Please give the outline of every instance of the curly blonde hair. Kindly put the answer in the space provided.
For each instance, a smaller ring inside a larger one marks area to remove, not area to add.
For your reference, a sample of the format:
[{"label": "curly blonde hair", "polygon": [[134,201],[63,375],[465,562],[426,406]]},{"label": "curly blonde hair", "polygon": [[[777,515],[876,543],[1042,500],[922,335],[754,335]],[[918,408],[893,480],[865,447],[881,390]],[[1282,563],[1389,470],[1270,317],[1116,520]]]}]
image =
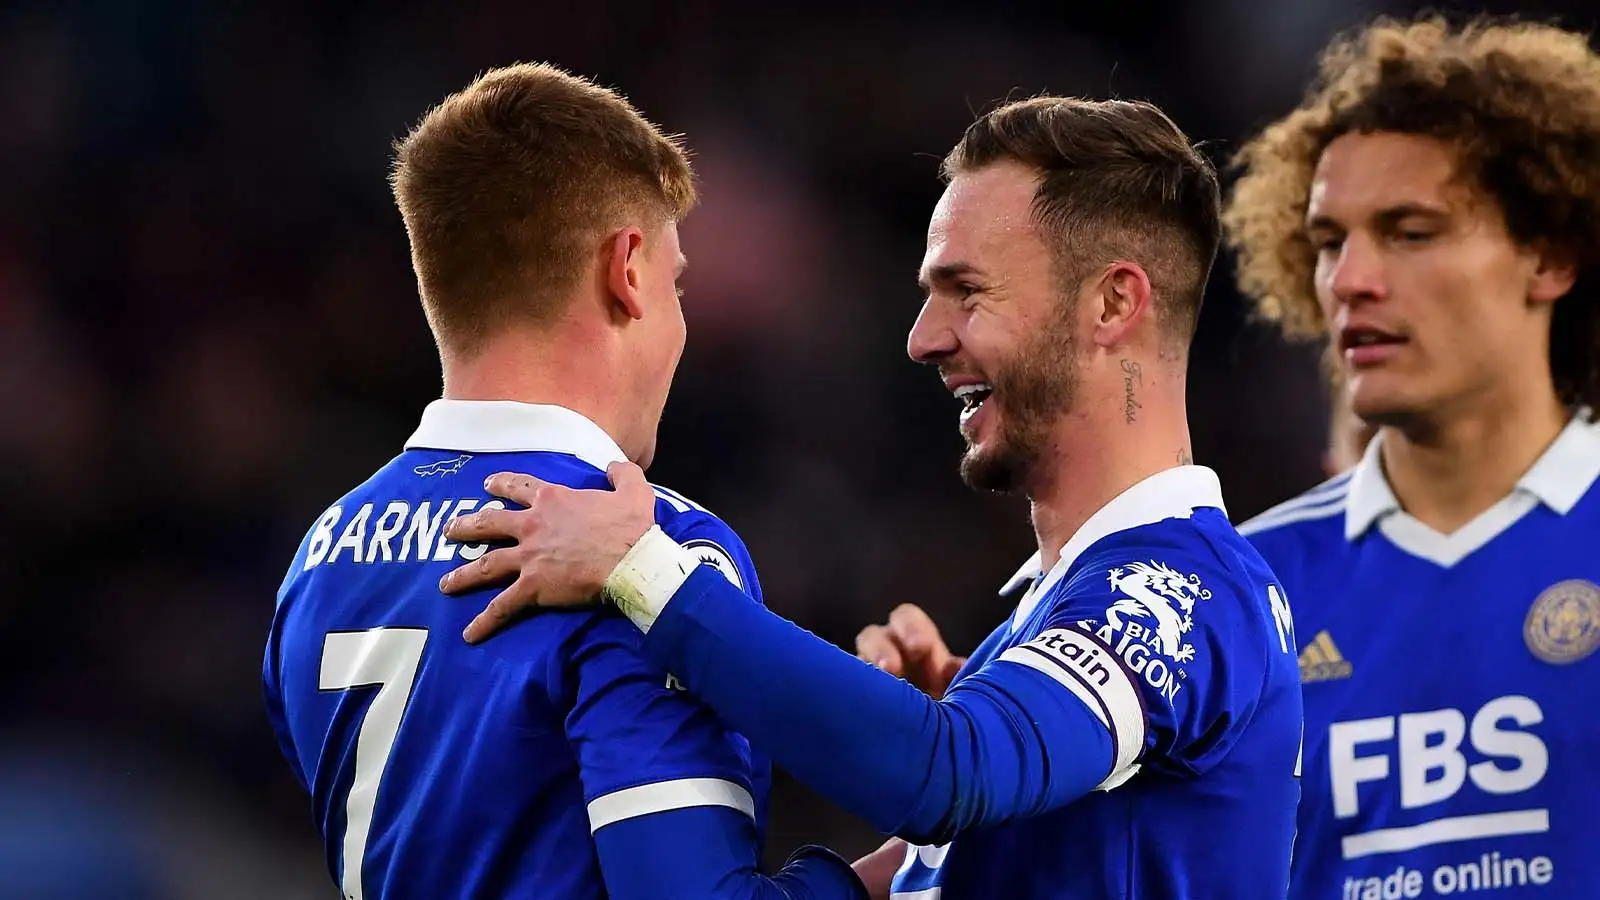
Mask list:
[{"label": "curly blonde hair", "polygon": [[1584,35],[1537,23],[1479,17],[1456,27],[1442,17],[1430,16],[1411,21],[1384,19],[1335,40],[1321,55],[1318,75],[1300,106],[1247,143],[1232,162],[1240,175],[1224,208],[1223,221],[1228,245],[1238,253],[1238,283],[1262,317],[1278,322],[1289,337],[1323,337],[1326,325],[1313,289],[1314,251],[1303,229],[1312,175],[1323,150],[1340,134],[1382,131],[1423,135],[1446,141],[1458,150],[1461,177],[1498,201],[1512,238],[1524,246],[1542,243],[1571,254],[1580,269],[1577,286],[1556,305],[1551,338],[1551,369],[1562,401],[1600,411],[1600,135],[1600,60]]}]

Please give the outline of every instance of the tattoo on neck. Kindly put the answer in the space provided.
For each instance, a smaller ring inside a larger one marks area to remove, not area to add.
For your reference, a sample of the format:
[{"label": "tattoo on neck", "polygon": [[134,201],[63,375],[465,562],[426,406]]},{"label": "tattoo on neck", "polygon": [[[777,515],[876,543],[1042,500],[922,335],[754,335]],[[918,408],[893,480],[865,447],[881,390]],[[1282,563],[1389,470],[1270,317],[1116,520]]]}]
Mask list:
[{"label": "tattoo on neck", "polygon": [[1185,447],[1179,449],[1177,453],[1176,460],[1179,465],[1193,465],[1193,458],[1190,449]]},{"label": "tattoo on neck", "polygon": [[1135,386],[1142,386],[1142,367],[1137,361],[1125,359],[1121,361],[1121,369],[1124,375],[1125,397],[1125,422],[1131,424],[1136,420],[1137,412],[1142,406],[1135,398]]}]

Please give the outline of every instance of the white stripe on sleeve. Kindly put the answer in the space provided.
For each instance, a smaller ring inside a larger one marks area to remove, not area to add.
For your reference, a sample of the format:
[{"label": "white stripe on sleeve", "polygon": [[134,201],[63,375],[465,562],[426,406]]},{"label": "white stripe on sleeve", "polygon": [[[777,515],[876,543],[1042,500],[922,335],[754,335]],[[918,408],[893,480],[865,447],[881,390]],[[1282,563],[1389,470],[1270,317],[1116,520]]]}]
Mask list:
[{"label": "white stripe on sleeve", "polygon": [[610,824],[641,816],[678,809],[706,806],[722,806],[737,810],[754,819],[754,801],[746,789],[732,782],[713,778],[688,778],[645,784],[613,792],[594,799],[587,807],[592,833]]},{"label": "white stripe on sleeve", "polygon": [[1070,691],[1091,710],[1108,729],[1112,739],[1114,759],[1111,772],[1099,787],[1108,790],[1126,780],[1137,767],[1135,763],[1142,751],[1146,732],[1146,717],[1137,686],[1121,663],[1110,650],[1090,636],[1074,629],[1048,629],[1032,641],[1007,649],[997,660],[1020,664],[1044,673]]},{"label": "white stripe on sleeve", "polygon": [[681,498],[676,497],[659,487],[654,487],[654,493],[656,497],[667,502],[677,513],[686,513],[690,511],[690,507],[686,501]]}]

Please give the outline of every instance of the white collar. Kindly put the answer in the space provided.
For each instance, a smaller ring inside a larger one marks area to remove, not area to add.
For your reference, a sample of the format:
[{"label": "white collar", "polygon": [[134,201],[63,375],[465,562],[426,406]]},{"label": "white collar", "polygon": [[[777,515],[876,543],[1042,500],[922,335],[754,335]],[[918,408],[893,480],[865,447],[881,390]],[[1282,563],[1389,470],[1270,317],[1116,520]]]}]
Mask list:
[{"label": "white collar", "polygon": [[[1044,583],[1031,592],[1018,607],[1013,623],[1020,623],[1032,609],[1033,601],[1065,573],[1081,554],[1095,543],[1111,534],[1173,518],[1189,518],[1195,509],[1211,507],[1225,512],[1220,482],[1215,472],[1206,467],[1190,465],[1168,469],[1145,478],[1114,498],[1089,518],[1067,542],[1062,549],[1059,560]],[[1041,553],[1036,552],[1001,589],[1001,595],[1009,594],[1024,584],[1042,574]]]},{"label": "white collar", "polygon": [[[1518,481],[1514,492],[1525,492],[1561,515],[1568,513],[1600,476],[1600,423],[1590,424],[1581,413],[1573,418],[1541,456]],[[1380,454],[1381,432],[1369,444],[1350,478],[1346,505],[1345,534],[1347,541],[1358,538],[1382,518],[1402,510],[1383,472]]]},{"label": "white collar", "polygon": [[570,454],[603,472],[611,462],[626,461],[626,457],[613,439],[599,426],[581,414],[561,406],[507,401],[483,401],[440,399],[432,402],[425,408],[419,426],[406,442],[405,449],[426,448],[477,453],[544,451]]}]

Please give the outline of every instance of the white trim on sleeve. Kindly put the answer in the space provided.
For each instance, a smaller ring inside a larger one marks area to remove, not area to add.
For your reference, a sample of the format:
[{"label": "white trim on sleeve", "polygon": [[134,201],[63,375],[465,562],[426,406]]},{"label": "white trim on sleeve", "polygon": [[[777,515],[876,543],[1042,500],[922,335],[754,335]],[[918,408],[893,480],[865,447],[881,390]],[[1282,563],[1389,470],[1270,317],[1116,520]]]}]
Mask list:
[{"label": "white trim on sleeve", "polygon": [[1099,787],[1108,790],[1129,778],[1143,749],[1146,732],[1146,714],[1137,685],[1121,663],[1110,650],[1091,636],[1071,628],[1058,628],[1045,631],[1029,642],[1009,648],[997,660],[1023,665],[1045,674],[1067,689],[1090,709],[1107,728],[1112,738],[1114,760],[1110,773]]},{"label": "white trim on sleeve", "polygon": [[596,798],[586,806],[592,833],[610,824],[645,815],[679,809],[707,806],[721,806],[735,809],[754,819],[754,804],[750,793],[740,785],[722,779],[710,778],[688,778],[646,784],[620,790]]}]

